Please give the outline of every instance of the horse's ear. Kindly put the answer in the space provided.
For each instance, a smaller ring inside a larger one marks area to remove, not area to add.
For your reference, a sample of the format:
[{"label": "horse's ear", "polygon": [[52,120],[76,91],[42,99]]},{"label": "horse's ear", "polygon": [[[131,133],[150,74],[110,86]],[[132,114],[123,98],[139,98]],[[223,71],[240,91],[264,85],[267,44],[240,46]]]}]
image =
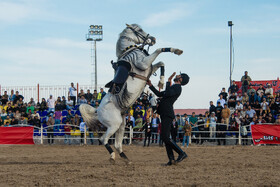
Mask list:
[{"label": "horse's ear", "polygon": [[131,27],[131,25],[127,24],[126,25],[127,27]]}]

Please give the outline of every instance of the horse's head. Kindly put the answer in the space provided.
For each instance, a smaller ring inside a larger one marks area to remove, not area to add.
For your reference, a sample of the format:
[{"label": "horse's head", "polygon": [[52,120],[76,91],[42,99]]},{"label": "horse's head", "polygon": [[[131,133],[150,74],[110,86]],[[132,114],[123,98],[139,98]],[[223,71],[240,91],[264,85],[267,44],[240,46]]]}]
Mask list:
[{"label": "horse's head", "polygon": [[132,25],[126,24],[126,26],[127,26],[125,30],[126,30],[131,33],[129,37],[136,43],[134,44],[140,44],[152,46],[153,45],[156,43],[156,38],[152,36],[151,36],[144,31],[138,24],[130,24]]}]

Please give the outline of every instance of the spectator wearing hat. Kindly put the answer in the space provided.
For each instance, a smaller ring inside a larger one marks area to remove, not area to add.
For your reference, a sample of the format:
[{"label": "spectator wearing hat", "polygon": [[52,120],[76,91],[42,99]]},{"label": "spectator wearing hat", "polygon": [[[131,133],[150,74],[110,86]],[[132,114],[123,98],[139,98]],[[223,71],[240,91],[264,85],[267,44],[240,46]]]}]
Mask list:
[{"label": "spectator wearing hat", "polygon": [[252,81],[249,75],[248,76],[248,71],[245,71],[244,73],[244,77],[243,75],[241,79],[242,85],[242,91],[243,95],[245,92],[246,94],[248,90],[248,86],[249,86],[251,81]]}]

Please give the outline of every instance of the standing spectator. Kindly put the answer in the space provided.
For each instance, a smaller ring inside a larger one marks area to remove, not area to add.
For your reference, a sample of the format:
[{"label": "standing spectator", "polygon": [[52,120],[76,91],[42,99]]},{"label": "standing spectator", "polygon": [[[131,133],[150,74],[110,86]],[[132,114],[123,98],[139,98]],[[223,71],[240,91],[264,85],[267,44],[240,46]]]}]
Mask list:
[{"label": "standing spectator", "polygon": [[88,89],[86,94],[85,95],[85,99],[89,102],[91,102],[92,98],[93,98],[93,94],[91,94],[89,89]]},{"label": "standing spectator", "polygon": [[235,80],[233,80],[232,83],[233,84],[229,87],[228,92],[235,93],[237,93],[239,89],[237,85],[236,84]]},{"label": "standing spectator", "polygon": [[82,121],[79,125],[80,130],[81,134],[80,139],[81,137],[80,141],[80,145],[83,145],[84,144],[84,140],[86,127],[86,122]]},{"label": "standing spectator", "polygon": [[62,101],[61,102],[62,106],[62,110],[65,110],[66,108],[66,100],[65,96],[62,96]]},{"label": "standing spectator", "polygon": [[67,142],[70,146],[71,142],[71,132],[72,128],[69,124],[69,121],[66,121],[66,124],[64,126],[64,138],[65,136],[64,143],[67,144]]},{"label": "standing spectator", "polygon": [[73,120],[73,125],[79,126],[81,123],[80,124],[81,120],[77,113],[76,113]]},{"label": "standing spectator", "polygon": [[52,116],[53,115],[48,115],[48,119],[46,124],[48,128],[47,127],[47,132],[48,142],[49,144],[53,144],[54,142],[53,127],[54,123],[55,125],[55,121]]},{"label": "standing spectator", "polygon": [[212,112],[216,112],[216,108],[214,104],[213,105],[213,101],[210,101],[209,113],[212,114]]},{"label": "standing spectator", "polygon": [[221,97],[219,96],[222,96],[222,100],[223,98],[226,102],[227,100],[228,94],[225,89],[226,88],[222,88],[222,90],[218,96],[220,97],[221,100]]},{"label": "standing spectator", "polygon": [[83,90],[84,89],[81,89],[79,94],[78,95],[78,100],[81,99],[82,96],[85,96],[85,94]]},{"label": "standing spectator", "polygon": [[[225,131],[227,130],[227,126],[223,124],[217,124],[217,131],[218,145],[226,145],[226,141],[225,139],[226,135]],[[224,123],[225,123],[223,119],[221,122]]]},{"label": "standing spectator", "polygon": [[183,141],[184,131],[183,133],[184,122],[181,117],[180,114],[177,114],[176,117],[176,121],[178,125],[178,137],[177,135],[179,142],[181,142]]},{"label": "standing spectator", "polygon": [[149,146],[150,145],[151,131],[152,126],[151,125],[148,118],[147,120],[146,118],[146,122],[144,124],[143,128],[142,128],[145,132],[144,146],[145,148],[146,144],[147,138],[148,140],[148,145],[146,146]]},{"label": "standing spectator", "polygon": [[223,99],[223,95],[219,95],[220,98],[217,100],[217,106],[219,101],[219,103],[220,103],[223,108],[225,106],[223,105],[227,102]]},{"label": "standing spectator", "polygon": [[158,138],[158,134],[157,136],[158,130],[158,126],[160,122],[159,118],[158,118],[156,113],[154,113],[152,119],[151,117],[151,121],[152,129],[151,127],[152,139],[152,143],[157,142]]},{"label": "standing spectator", "polygon": [[234,114],[231,114],[231,116],[229,120],[229,127],[230,125],[229,129],[230,131],[234,131],[232,134],[232,137],[235,136],[236,142],[235,144],[237,145],[238,143],[238,139],[239,133],[235,131],[240,131],[239,130],[239,124],[237,122],[236,118]]},{"label": "standing spectator", "polygon": [[33,125],[40,128],[41,126],[41,122],[37,115],[35,115],[33,121]]},{"label": "standing spectator", "polygon": [[242,140],[242,145],[248,145],[248,133],[250,122],[248,114],[247,116],[246,114],[245,118],[241,118],[241,131],[240,129],[242,138],[243,142]]},{"label": "standing spectator", "polygon": [[[224,121],[224,122],[227,126],[229,123],[230,114],[230,110],[227,106],[227,103],[226,105],[225,103],[224,108],[221,113],[221,116]],[[228,127],[227,128],[228,130]]]},{"label": "standing spectator", "polygon": [[27,120],[22,114],[20,120],[18,120],[18,124],[23,124],[27,125]]},{"label": "standing spectator", "polygon": [[241,79],[242,85],[242,93],[244,93],[242,94],[247,93],[248,87],[250,83],[250,81],[252,81],[250,77],[249,75],[248,77],[248,73],[246,70],[244,73],[244,77],[243,75]]},{"label": "standing spectator", "polygon": [[262,116],[265,112],[267,114],[269,110],[269,106],[268,101],[267,103],[265,98],[263,98],[263,100],[261,104],[260,103],[261,107],[260,113]]},{"label": "standing spectator", "polygon": [[102,100],[106,94],[106,93],[103,88],[100,88],[100,92],[98,94],[97,99],[100,104]]},{"label": "standing spectator", "polygon": [[73,106],[75,106],[76,102],[76,90],[78,90],[74,87],[74,83],[72,81],[71,86],[69,89],[68,96],[70,96],[70,98],[73,102]]},{"label": "standing spectator", "polygon": [[48,111],[48,113],[52,113],[50,112],[54,113],[55,111],[55,100],[51,94],[50,97],[47,101]]},{"label": "standing spectator", "polygon": [[171,128],[171,136],[173,141],[176,142],[177,135],[178,129],[178,121],[177,123],[176,119],[173,119],[172,125]]},{"label": "standing spectator", "polygon": [[196,132],[192,132],[192,138],[194,139],[193,141],[194,143],[198,143],[197,134],[198,129],[197,124],[198,119],[197,118],[195,115],[195,112],[192,112],[192,116],[190,117],[189,118],[189,123],[191,126],[193,130],[193,131],[197,131]]},{"label": "standing spectator", "polygon": [[[189,145],[189,141],[191,134],[191,130],[192,130],[191,126],[187,120],[186,119],[185,124],[183,128],[184,132],[183,142],[182,143],[182,147],[183,147],[185,146],[185,142],[186,142],[186,147],[190,146]],[[186,141],[187,139],[187,143]]]},{"label": "standing spectator", "polygon": [[[55,111],[54,116],[55,123],[56,125],[60,125],[62,121],[62,112],[58,110],[59,111]],[[55,126],[55,129],[59,130],[59,126]]]}]

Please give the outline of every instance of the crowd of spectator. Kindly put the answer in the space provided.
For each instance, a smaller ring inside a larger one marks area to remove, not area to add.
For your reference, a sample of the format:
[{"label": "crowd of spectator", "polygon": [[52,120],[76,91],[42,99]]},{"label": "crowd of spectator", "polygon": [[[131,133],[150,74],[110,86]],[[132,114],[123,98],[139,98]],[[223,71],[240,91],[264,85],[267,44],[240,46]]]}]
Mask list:
[{"label": "crowd of spectator", "polygon": [[[191,138],[193,143],[201,144],[205,141],[213,141],[218,137],[218,144],[225,144],[226,131],[238,131],[240,126],[243,138],[248,138],[249,126],[254,124],[271,123],[276,123],[280,124],[280,93],[274,93],[271,85],[260,85],[256,91],[250,84],[251,79],[247,71],[242,78],[242,88],[239,88],[234,81],[227,91],[224,87],[219,94],[217,102],[210,101],[210,109],[203,114],[181,115],[177,114],[172,124],[171,136],[174,141],[181,141],[183,146],[188,146]],[[0,126],[6,127],[21,124],[27,124],[39,127],[43,124],[50,127],[46,129],[51,132],[61,127],[52,125],[59,124],[64,124],[63,128],[65,132],[65,136],[68,137],[65,142],[70,143],[69,136],[71,130],[82,126],[81,131],[81,136],[84,136],[83,131],[84,124],[78,109],[79,104],[88,104],[98,109],[100,103],[106,94],[102,87],[98,93],[95,89],[92,94],[90,90],[85,91],[81,89],[77,95],[77,90],[72,82],[67,97],[65,96],[54,98],[51,94],[48,99],[42,98],[41,102],[36,103],[32,97],[27,103],[18,91],[11,90],[9,96],[6,90],[1,97],[0,104],[1,113]],[[160,118],[156,112],[158,99],[151,93],[149,94],[143,93],[129,109],[126,113],[126,130],[132,127],[136,133],[134,135],[135,141],[144,139],[144,147],[154,143],[162,145],[160,137],[161,125]],[[52,133],[48,133],[49,143],[53,143],[53,137]],[[232,135],[238,136],[238,132]],[[141,136],[144,131],[145,137]],[[243,143],[248,144],[245,140]]]}]

